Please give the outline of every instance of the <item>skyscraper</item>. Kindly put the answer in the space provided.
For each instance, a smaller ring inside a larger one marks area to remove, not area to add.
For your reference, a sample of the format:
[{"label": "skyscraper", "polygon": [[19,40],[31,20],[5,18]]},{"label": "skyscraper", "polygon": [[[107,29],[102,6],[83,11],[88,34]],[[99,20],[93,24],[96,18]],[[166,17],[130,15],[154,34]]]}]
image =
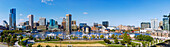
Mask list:
[{"label": "skyscraper", "polygon": [[10,14],[9,19],[9,29],[12,30],[12,29],[16,30],[16,10],[17,9],[14,8],[10,9],[10,13],[9,16]]},{"label": "skyscraper", "polygon": [[31,29],[33,29],[34,23],[33,24],[34,20],[33,15],[28,15],[29,17],[29,24],[31,27]]},{"label": "skyscraper", "polygon": [[55,24],[55,20],[51,19],[50,20],[50,26],[54,26]]},{"label": "skyscraper", "polygon": [[62,25],[63,30],[65,31],[66,27],[66,20],[67,19],[63,18]]},{"label": "skyscraper", "polygon": [[157,30],[158,28],[158,19],[154,18],[156,19],[151,19],[151,27],[152,29]]},{"label": "skyscraper", "polygon": [[69,35],[70,34],[72,30],[70,29],[72,29],[71,26],[71,20],[72,22],[71,18],[72,20],[71,16],[73,15],[69,14],[66,14],[66,34]]},{"label": "skyscraper", "polygon": [[150,28],[150,22],[142,22],[141,25],[141,29]]},{"label": "skyscraper", "polygon": [[109,26],[109,22],[107,21],[103,21],[102,24],[104,26],[107,28]]},{"label": "skyscraper", "polygon": [[169,30],[169,18],[163,18],[163,30]]},{"label": "skyscraper", "polygon": [[39,25],[41,25],[45,26],[46,24],[46,18],[39,18]]}]

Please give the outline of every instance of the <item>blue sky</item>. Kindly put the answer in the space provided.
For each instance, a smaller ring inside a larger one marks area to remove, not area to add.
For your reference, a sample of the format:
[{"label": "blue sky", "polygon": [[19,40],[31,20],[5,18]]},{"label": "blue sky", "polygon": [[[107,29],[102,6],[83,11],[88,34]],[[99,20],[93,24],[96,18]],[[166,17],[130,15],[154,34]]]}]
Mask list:
[{"label": "blue sky", "polygon": [[2,24],[2,20],[4,20],[8,21],[9,17],[9,10],[12,8],[16,8],[17,10],[17,23],[23,22],[28,20],[27,16],[30,14],[33,14],[34,16],[34,20],[37,21],[41,17],[46,17],[48,21],[49,19],[53,19],[57,20],[61,25],[62,18],[65,17],[66,14],[72,14],[72,20],[76,20],[78,22],[76,23],[85,22],[89,24],[87,25],[93,25],[94,22],[101,23],[106,20],[109,21],[109,25],[113,26],[117,26],[121,24],[124,25],[131,25],[140,26],[140,23],[144,21],[150,21],[151,19],[158,18],[158,21],[161,21],[163,17],[162,16],[162,15],[170,13],[170,0],[0,0],[0,24]]}]

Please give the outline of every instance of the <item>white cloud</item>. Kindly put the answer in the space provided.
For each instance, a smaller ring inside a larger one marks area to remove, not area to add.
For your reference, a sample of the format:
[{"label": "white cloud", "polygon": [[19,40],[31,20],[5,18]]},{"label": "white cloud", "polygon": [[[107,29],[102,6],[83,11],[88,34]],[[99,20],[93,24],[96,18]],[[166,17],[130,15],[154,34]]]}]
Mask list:
[{"label": "white cloud", "polygon": [[24,21],[24,19],[19,19],[20,22]]},{"label": "white cloud", "polygon": [[89,14],[87,12],[83,12],[83,14]]},{"label": "white cloud", "polygon": [[19,16],[23,16],[23,14],[19,14]]},{"label": "white cloud", "polygon": [[41,0],[41,2],[49,5],[54,5],[52,2],[54,1],[52,0]]}]

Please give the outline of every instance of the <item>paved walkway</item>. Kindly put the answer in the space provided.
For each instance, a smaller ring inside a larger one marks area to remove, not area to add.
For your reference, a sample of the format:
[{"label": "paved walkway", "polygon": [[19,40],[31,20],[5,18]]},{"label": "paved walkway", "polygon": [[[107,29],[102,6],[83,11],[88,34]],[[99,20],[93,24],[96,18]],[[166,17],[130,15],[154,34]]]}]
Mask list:
[{"label": "paved walkway", "polygon": [[9,47],[7,45],[1,44],[0,43],[0,47]]},{"label": "paved walkway", "polygon": [[16,41],[14,47],[23,47],[18,44],[18,41]]}]

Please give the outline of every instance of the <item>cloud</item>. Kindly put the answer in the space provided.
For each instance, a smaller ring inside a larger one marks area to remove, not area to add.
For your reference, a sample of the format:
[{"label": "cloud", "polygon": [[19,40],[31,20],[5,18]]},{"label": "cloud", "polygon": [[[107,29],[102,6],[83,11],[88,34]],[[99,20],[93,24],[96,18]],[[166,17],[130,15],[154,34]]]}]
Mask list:
[{"label": "cloud", "polygon": [[23,16],[23,14],[19,14],[19,16]]},{"label": "cloud", "polygon": [[83,14],[89,14],[87,12],[83,12]]},{"label": "cloud", "polygon": [[52,2],[54,1],[52,0],[41,0],[41,2],[49,5],[54,5]]},{"label": "cloud", "polygon": [[24,21],[24,19],[19,19],[20,22]]}]

